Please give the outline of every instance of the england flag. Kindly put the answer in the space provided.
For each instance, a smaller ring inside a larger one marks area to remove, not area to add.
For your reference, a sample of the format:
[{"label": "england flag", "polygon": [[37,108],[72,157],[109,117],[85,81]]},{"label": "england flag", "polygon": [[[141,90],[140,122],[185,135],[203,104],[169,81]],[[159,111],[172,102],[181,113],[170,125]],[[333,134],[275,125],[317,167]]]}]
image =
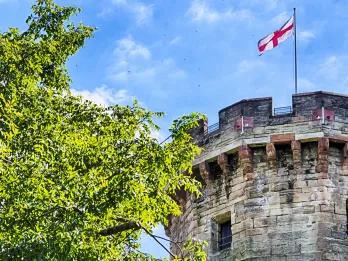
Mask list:
[{"label": "england flag", "polygon": [[262,55],[263,53],[276,47],[282,42],[291,37],[294,33],[295,26],[294,21],[294,16],[292,16],[280,29],[268,35],[260,40],[259,39],[258,46],[259,54]]}]

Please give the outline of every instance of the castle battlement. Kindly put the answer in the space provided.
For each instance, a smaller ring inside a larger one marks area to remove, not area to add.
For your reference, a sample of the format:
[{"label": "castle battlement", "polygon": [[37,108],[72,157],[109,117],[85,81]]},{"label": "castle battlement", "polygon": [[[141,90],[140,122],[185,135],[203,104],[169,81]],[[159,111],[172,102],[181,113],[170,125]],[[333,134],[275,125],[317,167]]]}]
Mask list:
[{"label": "castle battlement", "polygon": [[[166,231],[173,241],[181,241],[192,237],[208,241],[209,245],[207,251],[210,260],[345,260],[348,255],[348,96],[339,94],[323,92],[293,94],[291,107],[281,108],[273,108],[271,97],[242,100],[219,111],[219,123],[209,128],[207,122],[201,122],[191,133],[198,144],[203,147],[203,152],[193,161],[195,177],[203,183],[202,197],[197,198],[182,191],[177,193],[176,198],[183,210],[182,216],[172,218]],[[177,252],[176,246],[172,244],[172,251]]]},{"label": "castle battlement", "polygon": [[252,127],[262,127],[269,126],[292,123],[316,121],[321,115],[321,109],[324,108],[326,117],[333,116],[334,118],[324,119],[327,121],[346,122],[348,117],[348,96],[329,92],[317,91],[319,92],[303,93],[292,95],[292,106],[287,107],[275,108],[273,106],[273,102],[271,97],[249,99],[245,99],[235,103],[219,111],[219,122],[208,127],[208,121],[199,123],[201,124],[194,132],[194,138],[198,140],[204,139],[207,135],[211,134],[230,132],[234,130],[239,130],[236,123],[240,123],[241,117],[250,118],[252,119]]}]

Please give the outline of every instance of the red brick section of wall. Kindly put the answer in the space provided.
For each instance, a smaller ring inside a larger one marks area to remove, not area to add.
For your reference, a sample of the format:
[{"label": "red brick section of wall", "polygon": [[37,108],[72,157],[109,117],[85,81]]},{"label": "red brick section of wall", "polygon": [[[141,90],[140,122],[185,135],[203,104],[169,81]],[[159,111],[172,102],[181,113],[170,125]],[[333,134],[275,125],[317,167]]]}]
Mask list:
[{"label": "red brick section of wall", "polygon": [[244,145],[239,148],[239,159],[241,166],[243,170],[243,175],[246,181],[254,179],[253,178],[252,156],[252,154],[250,148],[246,145]]},{"label": "red brick section of wall", "polygon": [[285,134],[279,134],[271,135],[270,141],[275,144],[290,143],[290,142],[295,140],[295,134],[293,133],[289,133]]},{"label": "red brick section of wall", "polygon": [[340,143],[344,142],[348,142],[348,136],[340,135],[333,135],[335,136],[330,136],[330,140],[336,142]]},{"label": "red brick section of wall", "polygon": [[201,177],[202,177],[208,187],[211,183],[211,181],[209,173],[209,167],[207,162],[203,162],[199,164],[199,168]]},{"label": "red brick section of wall", "polygon": [[293,162],[295,170],[300,170],[301,166],[301,142],[296,140],[292,140],[294,141],[291,141],[291,145],[293,156]]},{"label": "red brick section of wall", "polygon": [[320,178],[328,178],[328,165],[329,145],[329,138],[325,138],[319,138],[318,143],[318,158],[317,162],[316,171],[317,172],[321,174]]},{"label": "red brick section of wall", "polygon": [[229,167],[228,161],[228,157],[226,153],[223,153],[218,156],[218,160],[217,160],[220,167],[223,173],[223,178],[224,178],[228,175]]},{"label": "red brick section of wall", "polygon": [[266,146],[266,150],[268,165],[269,163],[269,168],[274,169],[276,168],[276,151],[275,147],[273,143],[268,143]]}]

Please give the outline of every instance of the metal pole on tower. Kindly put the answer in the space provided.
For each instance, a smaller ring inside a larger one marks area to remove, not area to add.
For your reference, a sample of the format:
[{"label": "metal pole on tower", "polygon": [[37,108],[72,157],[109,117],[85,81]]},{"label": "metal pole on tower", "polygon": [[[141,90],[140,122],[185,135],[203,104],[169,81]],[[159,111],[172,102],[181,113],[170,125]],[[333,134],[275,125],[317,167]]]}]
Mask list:
[{"label": "metal pole on tower", "polygon": [[296,95],[298,91],[297,84],[297,37],[296,33],[297,29],[296,14],[296,8],[294,8],[294,26],[294,74],[295,80],[294,78],[295,89],[295,93]]}]

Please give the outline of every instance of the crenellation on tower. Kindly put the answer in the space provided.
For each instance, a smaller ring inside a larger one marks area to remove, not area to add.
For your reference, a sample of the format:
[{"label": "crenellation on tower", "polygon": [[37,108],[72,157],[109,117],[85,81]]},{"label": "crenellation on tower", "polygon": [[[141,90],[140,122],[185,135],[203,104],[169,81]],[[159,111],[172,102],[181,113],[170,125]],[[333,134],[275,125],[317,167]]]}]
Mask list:
[{"label": "crenellation on tower", "polygon": [[[294,94],[292,107],[279,110],[273,110],[272,97],[243,100],[219,111],[218,128],[209,129],[207,122],[202,122],[192,133],[193,138],[205,149],[193,162],[195,175],[204,183],[201,198],[178,194],[183,213],[180,217],[172,217],[166,232],[174,242],[194,238],[208,241],[208,260],[344,260],[348,254],[348,96],[323,92]],[[176,245],[172,245],[172,252],[177,251]]]},{"label": "crenellation on tower", "polygon": [[243,116],[246,117],[254,117],[254,126],[262,125],[267,124],[270,115],[272,115],[272,97],[266,97],[264,98],[248,99],[238,102],[219,111],[219,126],[222,131],[227,129],[234,128],[235,122]]},{"label": "crenellation on tower", "polygon": [[312,113],[319,109],[323,107],[335,112],[334,113],[338,120],[346,121],[348,116],[348,96],[346,95],[327,92],[319,91],[318,92],[306,93],[302,93],[293,95],[292,100],[292,105],[295,115],[309,116],[308,117],[312,116]]}]

